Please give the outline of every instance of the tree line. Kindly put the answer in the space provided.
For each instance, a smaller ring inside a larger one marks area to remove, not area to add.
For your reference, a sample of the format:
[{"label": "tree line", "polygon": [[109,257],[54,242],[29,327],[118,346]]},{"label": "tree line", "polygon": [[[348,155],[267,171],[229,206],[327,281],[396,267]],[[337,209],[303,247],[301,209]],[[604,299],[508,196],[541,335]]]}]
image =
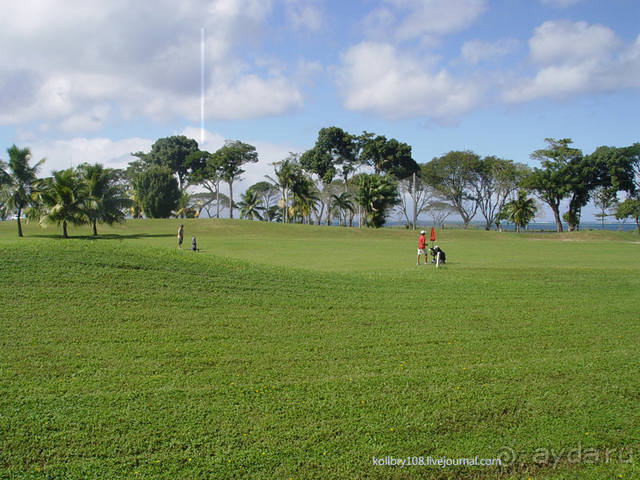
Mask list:
[{"label": "tree line", "polygon": [[[99,165],[82,164],[74,169],[55,171],[50,178],[38,179],[37,172],[44,160],[29,166],[29,149],[9,148],[9,163],[0,163],[1,213],[4,218],[12,212],[18,215],[18,235],[22,235],[20,220],[22,213],[41,222],[61,224],[65,238],[67,223],[92,225],[93,234],[97,236],[97,223],[122,222],[127,215],[135,218],[196,217],[204,213],[218,219],[224,209],[232,219],[236,208],[242,217],[255,220],[332,225],[381,227],[393,212],[405,219],[407,226],[415,229],[420,214],[430,214],[434,225],[443,225],[449,215],[458,214],[466,228],[475,217],[482,216],[485,229],[501,228],[501,222],[512,222],[518,230],[531,223],[537,212],[535,197],[552,210],[558,232],[563,230],[563,219],[572,231],[579,227],[582,208],[592,199],[599,210],[598,217],[634,218],[640,233],[640,142],[627,147],[601,146],[588,156],[572,146],[571,139],[545,139],[546,147],[532,153],[531,158],[540,162],[537,168],[494,156],[481,157],[472,151],[452,151],[421,165],[413,159],[410,145],[369,132],[353,135],[336,126],[320,129],[314,147],[302,153],[292,153],[273,165],[273,173],[246,189],[238,202],[234,202],[233,185],[239,181],[247,166],[258,161],[256,147],[239,141],[228,141],[215,152],[202,151],[195,140],[180,135],[158,139],[147,153],[137,151],[126,169],[107,169]],[[560,212],[561,203],[568,200],[567,212]],[[620,192],[626,197],[622,202],[617,201]],[[226,194],[221,191],[221,184],[226,185]]]}]

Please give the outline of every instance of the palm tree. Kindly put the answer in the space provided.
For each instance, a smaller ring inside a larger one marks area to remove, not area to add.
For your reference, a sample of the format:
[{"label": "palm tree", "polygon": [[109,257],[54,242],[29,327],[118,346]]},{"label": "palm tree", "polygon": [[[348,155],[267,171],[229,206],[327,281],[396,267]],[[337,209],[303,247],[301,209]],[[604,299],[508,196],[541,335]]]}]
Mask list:
[{"label": "palm tree", "polygon": [[272,205],[264,211],[264,220],[270,222],[274,221],[277,222],[281,221],[282,213],[282,212],[281,208],[277,205]]},{"label": "palm tree", "polygon": [[359,184],[357,194],[357,201],[363,208],[367,226],[377,228],[384,224],[387,210],[399,202],[398,195],[397,185],[393,179],[388,176],[382,176],[374,174],[360,174],[356,179]]},{"label": "palm tree", "polygon": [[257,192],[251,190],[247,190],[242,196],[241,202],[237,205],[241,208],[241,218],[262,220],[263,219],[258,210],[264,209],[258,205],[262,202]]},{"label": "palm tree", "polygon": [[40,166],[44,163],[45,159],[42,159],[33,166],[28,165],[31,156],[29,148],[19,149],[15,144],[7,150],[9,157],[8,169],[0,164],[0,181],[4,186],[1,190],[3,209],[17,212],[17,220],[18,236],[23,237],[21,222],[21,217],[24,209],[33,204],[33,198],[32,194],[33,187],[37,180],[37,172]]},{"label": "palm tree", "polygon": [[290,154],[290,156],[280,162],[273,163],[274,167],[275,179],[267,175],[265,177],[274,183],[282,193],[281,201],[279,202],[283,212],[282,219],[283,223],[287,223],[289,219],[288,216],[288,212],[289,194],[295,181],[296,171],[300,169],[296,154]]},{"label": "palm tree", "polygon": [[351,199],[351,194],[347,192],[343,192],[339,195],[333,194],[332,197],[332,207],[337,215],[340,224],[341,220],[344,220],[344,226],[347,227],[347,212],[352,213],[354,212],[354,205]]},{"label": "palm tree", "polygon": [[112,169],[106,169],[100,164],[91,165],[87,164],[82,164],[78,166],[78,172],[80,176],[80,180],[86,185],[88,198],[84,208],[89,221],[92,226],[93,235],[97,237],[97,222],[103,222],[109,225],[116,223],[123,223],[125,219],[124,209],[130,206],[133,202],[127,197],[124,185],[119,182],[120,177],[117,171]]},{"label": "palm tree", "polygon": [[318,193],[314,183],[310,178],[305,175],[302,169],[297,169],[291,188],[293,195],[293,200],[292,204],[294,215],[298,215],[303,224],[306,218],[309,224],[310,222],[311,213],[319,199]]},{"label": "palm tree", "polygon": [[87,224],[88,220],[86,206],[89,201],[89,188],[79,177],[73,169],[54,171],[52,177],[42,180],[37,193],[40,207],[31,211],[31,216],[37,216],[42,223],[53,223],[62,224],[62,232],[63,238],[68,238],[67,225],[71,223],[77,225]]},{"label": "palm tree", "polygon": [[180,192],[180,195],[177,208],[175,212],[175,218],[186,218],[190,211],[189,203],[191,199],[191,195],[187,194],[184,190]]},{"label": "palm tree", "polygon": [[534,198],[527,198],[527,193],[522,190],[518,192],[517,198],[506,203],[503,208],[503,213],[506,218],[514,223],[517,232],[519,232],[521,227],[525,227],[534,219],[537,209]]}]

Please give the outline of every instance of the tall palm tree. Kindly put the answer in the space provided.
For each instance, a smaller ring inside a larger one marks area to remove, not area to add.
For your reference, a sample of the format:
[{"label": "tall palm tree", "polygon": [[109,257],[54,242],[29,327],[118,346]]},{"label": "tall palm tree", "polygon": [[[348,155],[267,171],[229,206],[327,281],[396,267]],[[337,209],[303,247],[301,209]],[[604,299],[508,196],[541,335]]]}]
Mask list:
[{"label": "tall palm tree", "polygon": [[288,214],[289,194],[294,183],[297,171],[301,168],[297,162],[297,154],[290,154],[290,156],[280,162],[273,163],[274,169],[275,179],[267,175],[265,177],[275,184],[282,193],[281,202],[281,207],[283,212],[282,219],[283,223],[287,223],[289,220]]},{"label": "tall palm tree", "polygon": [[91,165],[87,164],[82,164],[78,166],[79,179],[87,186],[87,200],[84,207],[88,219],[92,226],[93,235],[97,237],[97,222],[102,222],[111,225],[115,223],[123,223],[125,219],[124,210],[133,203],[127,196],[124,185],[119,181],[120,177],[117,171],[112,169],[106,169],[100,164]]},{"label": "tall palm tree", "polygon": [[292,204],[294,215],[298,215],[303,224],[306,218],[308,224],[310,221],[311,213],[319,199],[318,193],[314,183],[309,177],[305,175],[302,169],[297,169],[291,189],[293,196],[293,200]]},{"label": "tall palm tree", "polygon": [[241,208],[241,218],[244,218],[254,220],[260,220],[264,219],[258,211],[264,209],[260,206],[261,200],[257,192],[251,190],[247,190],[242,196],[241,202],[237,205]]},{"label": "tall palm tree", "polygon": [[17,213],[17,220],[18,236],[23,237],[21,218],[24,209],[33,204],[33,187],[37,180],[37,171],[46,159],[42,159],[33,166],[28,165],[31,155],[29,148],[19,149],[15,144],[8,149],[9,159],[8,168],[0,166],[0,182],[4,184],[4,188],[0,190],[2,197],[3,208]]},{"label": "tall palm tree", "polygon": [[62,232],[63,238],[68,238],[67,225],[71,223],[77,225],[87,224],[88,219],[85,209],[86,205],[89,200],[88,188],[73,169],[54,171],[52,177],[42,180],[38,188],[37,195],[40,207],[32,210],[31,215],[39,218],[42,223],[53,223],[62,224]]},{"label": "tall palm tree", "polygon": [[534,198],[527,198],[527,193],[521,190],[518,193],[516,198],[506,203],[503,208],[504,216],[515,224],[516,232],[519,232],[521,227],[526,227],[535,217],[537,209]]}]

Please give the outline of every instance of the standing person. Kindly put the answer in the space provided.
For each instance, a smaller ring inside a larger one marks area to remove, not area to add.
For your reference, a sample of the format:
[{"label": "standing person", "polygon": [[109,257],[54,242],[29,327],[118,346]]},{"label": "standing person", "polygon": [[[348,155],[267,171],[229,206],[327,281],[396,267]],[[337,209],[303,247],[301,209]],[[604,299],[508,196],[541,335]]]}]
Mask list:
[{"label": "standing person", "polygon": [[198,251],[196,238],[194,235],[192,238],[192,248],[191,246],[192,251]]},{"label": "standing person", "polygon": [[426,239],[425,234],[427,233],[423,230],[418,238],[417,262],[417,265],[421,264],[420,263],[420,256],[423,255],[424,257],[424,261],[425,265],[426,265],[428,261],[427,259],[427,255],[425,251],[426,243]]},{"label": "standing person", "polygon": [[181,224],[178,230],[177,236],[177,240],[178,248],[180,249],[182,248],[183,238],[183,233],[184,227],[183,229],[183,224]]}]

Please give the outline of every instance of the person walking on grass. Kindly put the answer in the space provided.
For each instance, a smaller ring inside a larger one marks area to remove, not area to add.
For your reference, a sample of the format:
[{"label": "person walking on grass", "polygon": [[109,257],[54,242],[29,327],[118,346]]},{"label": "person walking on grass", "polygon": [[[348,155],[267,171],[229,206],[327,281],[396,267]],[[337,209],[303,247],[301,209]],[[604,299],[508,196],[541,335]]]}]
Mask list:
[{"label": "person walking on grass", "polygon": [[425,238],[426,233],[423,229],[418,239],[417,262],[416,266],[420,264],[420,255],[424,256],[424,264],[426,265],[428,261],[427,259],[427,255],[425,250],[426,244],[426,236]]},{"label": "person walking on grass", "polygon": [[184,231],[183,224],[181,224],[178,230],[177,236],[177,240],[178,248],[181,249],[182,247],[183,239],[183,235]]}]

